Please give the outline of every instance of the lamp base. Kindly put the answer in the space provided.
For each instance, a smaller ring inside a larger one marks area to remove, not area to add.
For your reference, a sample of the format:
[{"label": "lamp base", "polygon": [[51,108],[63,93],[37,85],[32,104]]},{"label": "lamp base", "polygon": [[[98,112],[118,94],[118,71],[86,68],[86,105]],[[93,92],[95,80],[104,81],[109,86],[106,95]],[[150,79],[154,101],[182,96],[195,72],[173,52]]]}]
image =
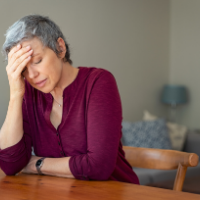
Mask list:
[{"label": "lamp base", "polygon": [[176,122],[176,118],[177,106],[175,105],[171,106],[170,105],[169,116],[169,121],[172,122]]}]

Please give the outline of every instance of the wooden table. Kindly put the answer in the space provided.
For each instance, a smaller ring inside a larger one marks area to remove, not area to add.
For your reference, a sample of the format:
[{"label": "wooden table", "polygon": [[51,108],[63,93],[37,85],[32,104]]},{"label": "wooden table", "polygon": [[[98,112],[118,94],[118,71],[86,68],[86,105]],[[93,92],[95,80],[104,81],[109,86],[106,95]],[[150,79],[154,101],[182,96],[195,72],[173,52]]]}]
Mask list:
[{"label": "wooden table", "polygon": [[82,181],[74,179],[61,178],[48,176],[30,175],[21,174],[16,176],[6,176],[0,171],[0,200],[60,200],[64,199],[71,200],[122,200],[168,200],[200,200],[200,195],[183,192],[179,192],[165,189],[137,185],[125,183],[114,181]]}]

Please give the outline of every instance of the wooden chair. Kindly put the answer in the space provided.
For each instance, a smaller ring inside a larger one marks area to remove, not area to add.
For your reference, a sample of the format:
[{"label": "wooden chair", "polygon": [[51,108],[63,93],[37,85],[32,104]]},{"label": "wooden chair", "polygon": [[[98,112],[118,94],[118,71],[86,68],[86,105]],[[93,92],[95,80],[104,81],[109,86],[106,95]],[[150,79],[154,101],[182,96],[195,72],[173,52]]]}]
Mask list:
[{"label": "wooden chair", "polygon": [[132,167],[136,167],[143,168],[153,169],[168,170],[177,169],[176,177],[174,183],[173,190],[180,191],[182,191],[182,189],[187,169],[187,167],[196,167],[199,161],[199,157],[197,154],[193,153],[189,153],[172,150],[155,149],[149,148],[131,147],[127,146],[123,146],[123,150],[125,151],[125,157],[128,161]]}]

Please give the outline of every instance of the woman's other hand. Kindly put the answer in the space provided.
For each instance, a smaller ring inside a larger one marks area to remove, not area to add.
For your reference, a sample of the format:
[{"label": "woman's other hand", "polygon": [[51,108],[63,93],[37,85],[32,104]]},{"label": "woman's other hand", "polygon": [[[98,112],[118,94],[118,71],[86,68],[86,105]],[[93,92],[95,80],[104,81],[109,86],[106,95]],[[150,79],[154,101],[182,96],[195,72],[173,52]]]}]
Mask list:
[{"label": "woman's other hand", "polygon": [[22,76],[22,72],[31,58],[31,54],[33,53],[30,46],[24,47],[22,48],[20,44],[18,44],[18,45],[12,48],[8,55],[8,64],[6,68],[7,73],[10,87],[10,98],[12,99],[18,97],[22,98],[25,92],[25,86],[24,77]]}]

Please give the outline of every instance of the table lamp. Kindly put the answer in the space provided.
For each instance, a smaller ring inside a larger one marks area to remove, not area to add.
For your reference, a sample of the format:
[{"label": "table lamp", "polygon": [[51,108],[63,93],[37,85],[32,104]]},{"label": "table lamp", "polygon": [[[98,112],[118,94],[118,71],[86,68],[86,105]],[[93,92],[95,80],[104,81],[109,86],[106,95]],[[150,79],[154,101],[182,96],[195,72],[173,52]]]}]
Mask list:
[{"label": "table lamp", "polygon": [[177,106],[183,104],[187,103],[188,100],[187,95],[187,91],[185,86],[179,85],[166,85],[163,87],[161,99],[162,103],[166,104],[170,106],[170,115],[169,120],[173,122],[177,121],[176,120],[176,112]]}]

